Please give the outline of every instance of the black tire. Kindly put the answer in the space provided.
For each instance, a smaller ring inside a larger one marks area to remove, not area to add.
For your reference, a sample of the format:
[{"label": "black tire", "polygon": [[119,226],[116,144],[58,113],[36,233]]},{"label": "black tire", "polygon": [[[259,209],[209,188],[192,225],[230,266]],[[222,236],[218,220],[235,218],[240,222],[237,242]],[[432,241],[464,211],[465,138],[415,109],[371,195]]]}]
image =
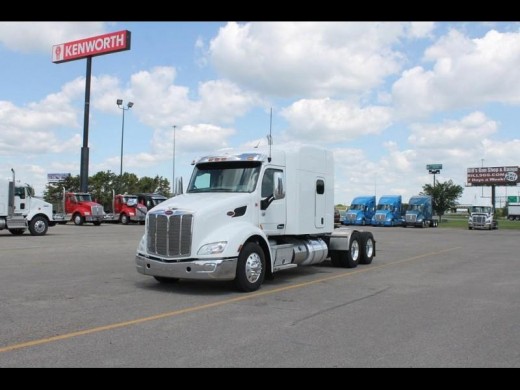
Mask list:
[{"label": "black tire", "polygon": [[46,234],[48,230],[49,225],[48,221],[45,217],[41,216],[37,216],[31,220],[29,224],[29,230],[32,236],[42,236]]},{"label": "black tire", "polygon": [[349,247],[348,251],[332,251],[330,255],[332,264],[337,267],[348,268],[355,268],[359,263],[361,256],[361,240],[360,236],[358,232],[353,232],[350,238]]},{"label": "black tire", "polygon": [[257,243],[249,242],[243,248],[239,255],[237,266],[236,275],[234,282],[238,290],[245,292],[251,292],[259,289],[264,280],[266,271],[265,256],[263,250]]},{"label": "black tire", "polygon": [[177,278],[171,278],[158,276],[154,276],[155,280],[162,284],[171,284],[176,283],[180,280]]},{"label": "black tire", "polygon": [[84,217],[82,216],[78,213],[75,213],[73,217],[73,221],[76,226],[82,226],[84,223]]},{"label": "black tire", "polygon": [[362,232],[360,236],[361,240],[361,255],[359,261],[360,264],[371,264],[372,261],[375,254],[375,241],[372,232]]},{"label": "black tire", "polygon": [[129,217],[125,214],[123,214],[120,216],[120,220],[121,224],[126,225],[130,224],[129,223]]},{"label": "black tire", "polygon": [[11,234],[16,236],[23,235],[25,231],[25,229],[9,229],[9,231]]}]

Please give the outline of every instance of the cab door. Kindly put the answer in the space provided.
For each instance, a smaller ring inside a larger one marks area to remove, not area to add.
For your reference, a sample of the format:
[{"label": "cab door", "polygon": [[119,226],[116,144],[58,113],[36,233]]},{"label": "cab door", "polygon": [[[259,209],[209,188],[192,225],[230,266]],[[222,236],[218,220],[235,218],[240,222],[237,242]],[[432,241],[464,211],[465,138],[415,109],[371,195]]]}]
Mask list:
[{"label": "cab door", "polygon": [[286,227],[286,206],[285,197],[277,199],[275,199],[275,178],[284,174],[282,169],[272,168],[265,169],[261,184],[261,195],[260,216],[259,221],[261,227],[267,236],[284,235]]},{"label": "cab door", "polygon": [[27,210],[29,209],[28,204],[28,199],[25,187],[15,187],[15,194],[14,199],[15,213],[18,214],[27,214]]}]

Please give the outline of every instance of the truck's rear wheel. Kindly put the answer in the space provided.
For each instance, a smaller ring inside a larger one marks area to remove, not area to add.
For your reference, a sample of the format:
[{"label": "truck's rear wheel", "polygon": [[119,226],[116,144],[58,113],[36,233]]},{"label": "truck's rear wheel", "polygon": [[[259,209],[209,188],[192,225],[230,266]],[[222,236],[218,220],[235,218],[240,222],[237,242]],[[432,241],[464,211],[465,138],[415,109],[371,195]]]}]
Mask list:
[{"label": "truck's rear wheel", "polygon": [[361,241],[359,233],[355,232],[350,236],[349,249],[346,251],[335,251],[331,252],[331,261],[333,265],[337,267],[350,268],[356,268],[360,260],[361,254]]},{"label": "truck's rear wheel", "polygon": [[177,278],[170,278],[166,277],[154,276],[155,280],[163,284],[170,284],[178,282],[180,280]]},{"label": "truck's rear wheel", "polygon": [[265,256],[263,250],[257,243],[249,242],[243,248],[238,258],[236,274],[234,282],[236,286],[240,291],[249,292],[254,291],[259,289],[264,280],[266,268],[265,263]]},{"label": "truck's rear wheel", "polygon": [[9,229],[9,232],[13,235],[23,235],[25,231],[25,229]]},{"label": "truck's rear wheel", "polygon": [[41,216],[36,216],[38,217],[33,218],[30,223],[29,226],[29,230],[32,236],[42,236],[46,234],[49,226],[46,218]]},{"label": "truck's rear wheel", "polygon": [[361,256],[359,262],[361,264],[369,264],[372,262],[375,252],[375,241],[372,232],[361,232]]},{"label": "truck's rear wheel", "polygon": [[129,218],[126,214],[122,214],[120,218],[120,222],[124,225],[128,225],[129,223]]},{"label": "truck's rear wheel", "polygon": [[83,225],[84,221],[84,217],[78,213],[74,215],[73,220],[74,224],[78,226],[79,226]]}]

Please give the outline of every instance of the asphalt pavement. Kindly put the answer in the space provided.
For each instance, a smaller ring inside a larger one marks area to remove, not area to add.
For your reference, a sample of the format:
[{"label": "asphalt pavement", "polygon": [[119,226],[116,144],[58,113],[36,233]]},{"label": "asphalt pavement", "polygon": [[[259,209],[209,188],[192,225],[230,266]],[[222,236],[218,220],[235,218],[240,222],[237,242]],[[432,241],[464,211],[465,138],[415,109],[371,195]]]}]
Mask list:
[{"label": "asphalt pavement", "polygon": [[371,265],[361,265],[354,269],[333,268],[329,263],[279,272],[255,293],[237,293],[230,282],[181,281],[177,284],[163,285],[136,272],[134,258],[138,242],[144,231],[144,226],[111,224],[76,226],[70,224],[53,227],[44,237],[14,236],[0,230],[0,367],[520,367],[520,279],[519,230],[473,231],[459,229],[371,228],[377,242],[377,255]]}]

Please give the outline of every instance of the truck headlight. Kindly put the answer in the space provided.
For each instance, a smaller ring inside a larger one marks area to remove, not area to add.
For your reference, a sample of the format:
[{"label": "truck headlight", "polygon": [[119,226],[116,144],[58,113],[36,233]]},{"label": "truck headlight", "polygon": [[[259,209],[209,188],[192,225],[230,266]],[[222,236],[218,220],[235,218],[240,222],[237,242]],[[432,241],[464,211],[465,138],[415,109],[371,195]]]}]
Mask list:
[{"label": "truck headlight", "polygon": [[221,241],[223,242],[218,242],[207,244],[201,247],[198,252],[197,254],[200,255],[209,255],[221,253],[226,249],[227,243],[226,241]]}]

